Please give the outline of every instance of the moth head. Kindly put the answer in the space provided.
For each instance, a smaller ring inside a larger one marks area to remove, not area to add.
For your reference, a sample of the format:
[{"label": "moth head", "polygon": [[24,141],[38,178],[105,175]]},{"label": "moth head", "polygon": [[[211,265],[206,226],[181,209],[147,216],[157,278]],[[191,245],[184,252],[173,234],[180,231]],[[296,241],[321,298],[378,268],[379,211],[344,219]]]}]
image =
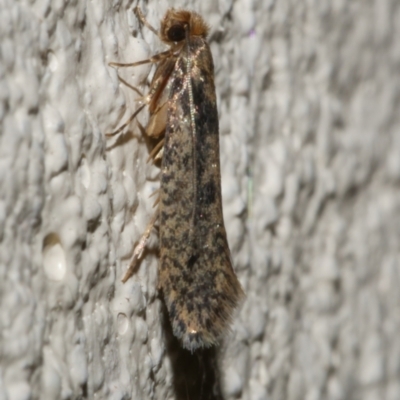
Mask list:
[{"label": "moth head", "polygon": [[168,44],[179,42],[185,40],[187,34],[190,36],[200,36],[205,38],[207,36],[209,28],[200,15],[196,13],[185,10],[176,10],[171,7],[166,13],[161,23],[161,27],[160,32],[162,41]]}]

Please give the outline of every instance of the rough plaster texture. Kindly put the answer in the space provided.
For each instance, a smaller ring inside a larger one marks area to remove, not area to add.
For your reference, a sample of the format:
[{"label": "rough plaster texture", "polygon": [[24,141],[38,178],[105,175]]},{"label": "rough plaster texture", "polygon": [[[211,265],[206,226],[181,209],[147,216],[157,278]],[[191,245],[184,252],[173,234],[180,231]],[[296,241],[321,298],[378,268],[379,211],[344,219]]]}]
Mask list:
[{"label": "rough plaster texture", "polygon": [[[400,126],[400,4],[395,0],[356,1],[226,0],[178,3],[162,0],[140,5],[154,26],[170,5],[191,7],[203,14],[212,27],[211,45],[215,59],[220,118],[224,211],[235,266],[247,295],[219,361],[224,399],[316,400],[321,399],[400,400]],[[130,1],[0,0],[0,333],[0,400],[54,399],[178,399],[177,380],[189,386],[167,346],[162,304],[157,292],[156,232],[137,274],[123,286],[120,281],[138,239],[153,211],[148,196],[157,186],[157,168],[146,164],[149,148],[134,123],[130,133],[109,141],[104,136],[134,110],[136,94],[118,83],[116,72],[106,63],[142,60],[162,47],[151,32],[139,29]],[[150,71],[147,66],[120,73],[134,85],[140,85]],[[218,388],[207,398],[220,398]],[[198,399],[207,390],[200,385]]]}]

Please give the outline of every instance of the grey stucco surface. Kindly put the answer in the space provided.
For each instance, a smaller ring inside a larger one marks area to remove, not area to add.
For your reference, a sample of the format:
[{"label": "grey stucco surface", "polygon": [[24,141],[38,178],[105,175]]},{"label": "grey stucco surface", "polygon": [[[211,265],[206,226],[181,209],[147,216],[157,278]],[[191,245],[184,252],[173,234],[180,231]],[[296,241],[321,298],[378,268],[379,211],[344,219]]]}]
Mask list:
[{"label": "grey stucco surface", "polygon": [[[214,57],[220,120],[222,181],[225,221],[234,264],[247,296],[227,337],[218,364],[225,399],[318,400],[396,400],[400,398],[400,191],[400,5],[396,0],[356,1],[331,0],[327,1],[200,1],[139,3],[150,22],[156,27],[168,6],[181,6],[199,11],[211,26],[210,42]],[[137,94],[118,83],[116,72],[107,65],[109,61],[130,62],[143,59],[164,48],[149,30],[140,29],[132,10],[136,4],[126,1],[0,1],[0,400],[57,399],[175,399],[178,377],[173,354],[168,347],[162,302],[157,291],[157,234],[153,232],[148,252],[136,274],[124,285],[120,282],[134,248],[153,212],[151,194],[158,186],[158,168],[147,164],[148,147],[134,122],[128,134],[108,141],[104,136],[127,118],[136,105]],[[149,66],[119,72],[126,80],[145,91]],[[146,112],[139,119],[146,123]]]}]

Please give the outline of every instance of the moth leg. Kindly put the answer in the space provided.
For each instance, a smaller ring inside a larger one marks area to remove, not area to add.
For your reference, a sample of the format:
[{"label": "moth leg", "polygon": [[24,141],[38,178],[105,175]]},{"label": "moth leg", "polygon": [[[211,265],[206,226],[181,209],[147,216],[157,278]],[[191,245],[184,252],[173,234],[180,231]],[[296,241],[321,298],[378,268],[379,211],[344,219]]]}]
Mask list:
[{"label": "moth leg", "polygon": [[149,121],[146,127],[146,133],[149,137],[156,138],[160,137],[165,131],[167,118],[168,106],[168,101],[165,101],[162,105],[157,107],[155,111],[150,115]]},{"label": "moth leg", "polygon": [[132,259],[128,268],[122,280],[124,284],[133,274],[138,262],[142,255],[145,248],[151,232],[159,216],[158,209],[154,214],[149,223],[138,244],[135,248]]},{"label": "moth leg", "polygon": [[[116,67],[132,67],[141,65],[149,63],[157,63],[173,55],[173,49],[170,49],[163,52],[155,54],[151,58],[132,63],[122,63],[110,62],[109,65]],[[141,11],[139,7],[135,7],[135,12],[141,23],[143,24],[157,36],[161,40],[159,32],[146,20]]]},{"label": "moth leg", "polygon": [[119,81],[123,83],[123,84],[131,89],[141,96],[141,98],[144,98],[144,96],[142,92],[138,89],[130,84],[118,75],[118,77]]},{"label": "moth leg", "polygon": [[153,204],[153,208],[157,206],[159,204],[160,200],[160,196],[158,196]]},{"label": "moth leg", "polygon": [[110,62],[109,65],[113,67],[133,67],[145,64],[152,63],[157,63],[173,55],[173,51],[171,49],[160,53],[158,53],[148,59],[143,60],[131,63],[124,63]]},{"label": "moth leg", "polygon": [[149,162],[152,158],[154,162],[155,161],[159,159],[160,159],[160,153],[164,152],[163,151],[164,139],[162,139],[152,150],[148,157],[147,162]]},{"label": "moth leg", "polygon": [[160,200],[160,189],[158,189],[152,193],[149,197],[149,198],[153,197],[157,195],[156,199],[153,205],[153,208],[157,206]]},{"label": "moth leg", "polygon": [[[166,120],[167,114],[167,101],[161,106],[157,108],[157,109],[151,117],[146,129],[145,129],[138,123],[142,133],[143,131],[150,137],[156,138],[161,136],[165,129]],[[126,85],[130,88],[134,90],[141,96],[138,100],[144,102],[131,116],[126,122],[116,130],[112,132],[106,134],[107,137],[111,137],[119,133],[125,129],[135,118],[143,108],[147,105],[151,103],[156,94],[151,95],[143,96],[141,92],[137,89],[121,78],[119,77],[120,81]]]},{"label": "moth leg", "polygon": [[[150,92],[148,95],[144,96],[138,89],[131,85],[118,75],[118,79],[124,84],[140,95],[140,99],[143,103],[136,112],[132,114],[128,121],[112,133],[105,133],[108,137],[116,135],[125,129],[134,119],[144,107],[144,105],[149,105],[150,119],[149,123],[144,131],[149,137],[158,138],[164,133],[167,116],[167,110],[168,102],[164,101],[161,106],[158,106],[159,98],[160,94],[163,92],[169,76],[173,69],[174,63],[167,61],[174,53],[172,47],[171,49],[155,55],[149,59],[127,64],[112,62],[108,65],[115,67],[132,67],[148,63],[157,63],[161,62],[161,68],[160,67],[155,71],[156,76],[155,80],[154,77],[150,88]],[[140,10],[137,7],[138,18],[150,29],[158,35],[158,34],[154,29],[144,18]],[[156,75],[158,71],[160,75]]]},{"label": "moth leg", "polygon": [[112,132],[104,134],[108,137],[111,137],[119,133],[125,129],[135,118],[139,113],[147,104],[146,103],[142,105],[131,115],[131,116],[127,121],[126,123],[125,123],[116,130]]},{"label": "moth leg", "polygon": [[[138,101],[143,101],[143,100],[145,97],[141,91],[137,88],[133,86],[126,81],[121,77],[118,74],[118,77],[119,81],[137,93],[140,97],[141,98],[135,100]],[[138,113],[139,112],[136,112],[126,124],[117,129],[117,130],[110,133],[106,133],[106,136],[110,137],[113,136],[117,134],[127,126],[135,117]]]},{"label": "moth leg", "polygon": [[[143,103],[131,116],[126,123],[113,132],[106,133],[107,138],[113,136],[119,133],[125,129],[135,118],[142,109],[147,105],[151,105],[152,102],[155,102],[159,95],[159,92],[157,91],[158,85],[157,85],[154,90],[154,86],[151,88],[150,93],[145,97],[138,89],[131,85],[118,75],[119,80],[124,84],[136,92],[141,96],[137,101],[143,101]],[[142,129],[148,136],[156,138],[162,135],[165,129],[166,118],[167,114],[167,101],[161,106],[160,106],[154,111],[146,128],[147,129]],[[115,65],[125,66],[129,66],[131,64],[123,64],[111,63]],[[148,60],[144,61],[152,62],[154,61]]]},{"label": "moth leg", "polygon": [[158,190],[153,191],[153,193],[149,195],[149,198],[151,198],[158,194],[159,194],[160,189],[156,189]]},{"label": "moth leg", "polygon": [[155,157],[155,160],[161,160],[163,156],[164,151],[164,147],[163,146]]}]

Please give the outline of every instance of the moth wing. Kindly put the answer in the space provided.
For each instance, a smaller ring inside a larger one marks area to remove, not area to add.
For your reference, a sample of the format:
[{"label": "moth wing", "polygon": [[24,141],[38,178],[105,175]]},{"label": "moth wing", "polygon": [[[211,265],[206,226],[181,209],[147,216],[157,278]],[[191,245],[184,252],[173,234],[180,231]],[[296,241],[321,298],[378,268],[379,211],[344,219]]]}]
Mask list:
[{"label": "moth wing", "polygon": [[169,82],[169,99],[164,151],[162,165],[160,200],[160,286],[163,292],[175,336],[181,339],[184,347],[193,351],[200,347],[208,347],[216,343],[229,325],[233,311],[244,294],[233,270],[223,221],[220,176],[218,117],[216,102],[212,56],[205,39],[193,36],[188,43],[188,51],[182,51],[177,61]]}]

